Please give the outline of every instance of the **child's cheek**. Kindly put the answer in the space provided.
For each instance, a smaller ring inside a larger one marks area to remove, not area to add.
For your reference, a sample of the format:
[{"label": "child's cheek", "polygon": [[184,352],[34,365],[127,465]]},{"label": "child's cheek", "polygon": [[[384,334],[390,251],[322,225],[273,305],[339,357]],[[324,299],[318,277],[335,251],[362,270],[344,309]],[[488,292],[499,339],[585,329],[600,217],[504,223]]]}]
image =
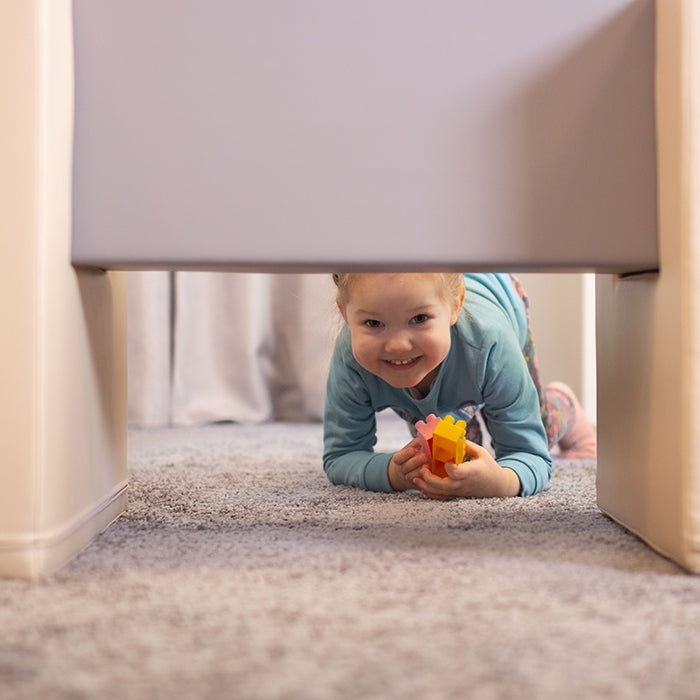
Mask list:
[{"label": "child's cheek", "polygon": [[357,351],[355,354],[356,359],[363,368],[375,375],[380,375],[383,369],[381,362],[381,350],[377,343],[369,341],[358,344]]},{"label": "child's cheek", "polygon": [[452,337],[451,332],[449,326],[445,335],[444,344],[444,357],[446,358],[451,348],[452,341]]},{"label": "child's cheek", "polygon": [[367,343],[363,343],[361,340],[357,340],[353,339],[352,347],[353,355],[355,359],[363,368],[371,370],[368,366],[368,352]]}]

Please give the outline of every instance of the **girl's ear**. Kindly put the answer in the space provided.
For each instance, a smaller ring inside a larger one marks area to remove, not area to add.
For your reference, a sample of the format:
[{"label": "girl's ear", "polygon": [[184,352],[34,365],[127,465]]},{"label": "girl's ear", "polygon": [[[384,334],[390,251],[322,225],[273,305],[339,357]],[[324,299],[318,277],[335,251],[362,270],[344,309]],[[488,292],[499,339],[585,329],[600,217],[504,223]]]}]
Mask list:
[{"label": "girl's ear", "polygon": [[451,317],[450,321],[450,325],[454,325],[457,321],[461,312],[464,303],[465,295],[465,289],[466,288],[462,287],[460,292],[454,299],[454,305],[452,309]]}]

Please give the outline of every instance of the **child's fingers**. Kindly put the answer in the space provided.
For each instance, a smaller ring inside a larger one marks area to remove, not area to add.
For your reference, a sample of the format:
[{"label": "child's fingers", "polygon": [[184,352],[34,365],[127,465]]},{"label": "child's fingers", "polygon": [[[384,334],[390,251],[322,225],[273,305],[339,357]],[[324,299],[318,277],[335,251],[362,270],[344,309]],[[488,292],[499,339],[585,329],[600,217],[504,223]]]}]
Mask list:
[{"label": "child's fingers", "polygon": [[451,479],[442,477],[436,475],[426,466],[420,470],[420,480],[431,490],[437,493],[449,494],[454,483]]},{"label": "child's fingers", "polygon": [[444,499],[453,498],[454,495],[449,487],[450,480],[438,477],[432,474],[428,469],[421,470],[420,476],[412,480],[415,486],[426,496],[433,499]]},{"label": "child's fingers", "polygon": [[405,475],[408,480],[412,480],[416,476],[420,474],[422,469],[427,468],[427,459],[420,450],[418,453],[401,465]]},{"label": "child's fingers", "polygon": [[426,459],[420,447],[420,441],[416,439],[395,453],[393,457],[396,464],[404,465],[411,460],[415,461],[416,465],[423,463]]},{"label": "child's fingers", "polygon": [[405,470],[404,473],[407,480],[411,482],[416,478],[421,476],[423,469],[428,469],[425,459],[418,455],[416,457],[403,465]]},{"label": "child's fingers", "polygon": [[482,452],[485,448],[479,444],[466,440],[465,443],[465,457],[476,458],[481,456]]},{"label": "child's fingers", "polygon": [[445,463],[445,469],[448,475],[453,479],[458,480],[462,480],[468,477],[474,466],[471,462],[466,462],[458,465],[451,463]]},{"label": "child's fingers", "polygon": [[416,448],[411,444],[410,444],[399,450],[393,455],[393,459],[396,464],[403,464],[410,459],[416,455]]}]

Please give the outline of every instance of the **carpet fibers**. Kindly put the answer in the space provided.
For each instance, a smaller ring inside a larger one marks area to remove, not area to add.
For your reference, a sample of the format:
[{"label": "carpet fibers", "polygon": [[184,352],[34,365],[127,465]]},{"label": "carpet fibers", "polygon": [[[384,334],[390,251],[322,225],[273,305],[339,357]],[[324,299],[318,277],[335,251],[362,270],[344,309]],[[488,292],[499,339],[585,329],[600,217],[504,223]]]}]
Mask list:
[{"label": "carpet fibers", "polygon": [[[40,582],[0,580],[0,699],[306,698],[700,698],[700,578],[686,574],[604,516],[595,506],[595,463],[555,461],[553,478],[546,492],[530,498],[432,502],[416,494],[379,494],[330,485],[321,469],[321,425],[276,424],[256,426],[220,425],[194,429],[131,431],[129,438],[130,501],[127,512],[65,569]],[[396,449],[408,440],[406,429],[390,421],[382,426],[380,449]]]}]

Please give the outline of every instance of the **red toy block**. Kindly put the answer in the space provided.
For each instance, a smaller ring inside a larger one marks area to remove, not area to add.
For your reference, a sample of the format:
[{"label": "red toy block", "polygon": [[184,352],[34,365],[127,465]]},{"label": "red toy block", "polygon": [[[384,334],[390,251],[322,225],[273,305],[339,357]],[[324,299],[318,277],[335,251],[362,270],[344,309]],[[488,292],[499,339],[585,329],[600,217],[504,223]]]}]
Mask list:
[{"label": "red toy block", "polygon": [[432,473],[439,477],[444,478],[448,476],[445,466],[445,462],[433,459],[431,469]]}]

